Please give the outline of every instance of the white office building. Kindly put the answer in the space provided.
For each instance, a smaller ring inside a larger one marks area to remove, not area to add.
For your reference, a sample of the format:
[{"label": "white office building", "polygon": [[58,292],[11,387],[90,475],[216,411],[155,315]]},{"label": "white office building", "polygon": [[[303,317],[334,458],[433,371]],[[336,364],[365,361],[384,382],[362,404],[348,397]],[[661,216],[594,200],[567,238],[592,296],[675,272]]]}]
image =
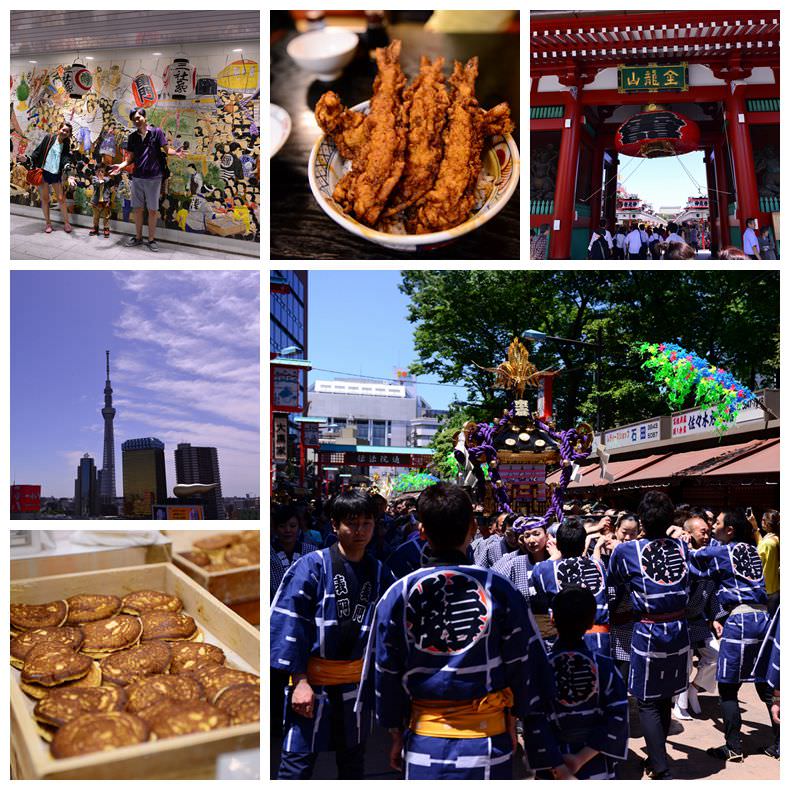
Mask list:
[{"label": "white office building", "polygon": [[309,415],[325,418],[326,423],[320,427],[321,442],[331,442],[343,433],[348,437],[348,428],[354,428],[357,443],[381,447],[427,447],[438,428],[438,417],[442,412],[435,411],[416,391],[416,383],[409,378],[399,382],[357,378],[353,379],[317,380],[308,389]]}]

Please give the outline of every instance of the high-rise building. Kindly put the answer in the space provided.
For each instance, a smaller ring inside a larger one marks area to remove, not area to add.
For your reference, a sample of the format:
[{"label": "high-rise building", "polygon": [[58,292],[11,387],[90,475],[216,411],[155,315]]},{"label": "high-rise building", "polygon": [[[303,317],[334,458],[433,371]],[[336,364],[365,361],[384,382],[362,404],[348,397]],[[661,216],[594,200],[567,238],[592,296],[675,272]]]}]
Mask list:
[{"label": "high-rise building", "polygon": [[154,504],[166,502],[167,496],[164,443],[157,438],[149,437],[126,440],[122,445],[122,463],[124,510],[124,515],[146,518],[152,518],[152,509]]},{"label": "high-rise building", "polygon": [[106,350],[106,379],[104,391],[104,406],[101,411],[104,421],[103,462],[99,477],[100,488],[99,492],[101,503],[105,505],[112,505],[116,495],[114,437],[113,422],[116,412],[112,404],[112,389],[110,379],[109,350]]},{"label": "high-rise building", "polygon": [[[270,353],[273,359],[284,352],[290,357],[297,359],[309,359],[308,352],[308,270],[275,270],[270,273]],[[298,446],[300,430],[294,420],[295,414],[278,414],[275,418],[275,433],[283,439],[287,456]],[[292,374],[298,378],[299,403],[307,404],[307,371],[295,368]],[[285,458],[274,449],[278,444],[272,436],[273,462],[279,476],[284,474],[289,462],[297,459],[293,457]],[[312,409],[313,414],[319,413]]]},{"label": "high-rise building", "polygon": [[100,515],[99,499],[98,476],[94,460],[87,452],[80,460],[75,481],[74,508],[74,518],[88,518]]},{"label": "high-rise building", "polygon": [[222,494],[217,449],[213,447],[194,447],[189,443],[179,443],[175,452],[176,479],[178,484],[193,484],[197,483],[208,484],[217,483],[216,489],[205,495],[205,519],[224,519],[225,515]]}]

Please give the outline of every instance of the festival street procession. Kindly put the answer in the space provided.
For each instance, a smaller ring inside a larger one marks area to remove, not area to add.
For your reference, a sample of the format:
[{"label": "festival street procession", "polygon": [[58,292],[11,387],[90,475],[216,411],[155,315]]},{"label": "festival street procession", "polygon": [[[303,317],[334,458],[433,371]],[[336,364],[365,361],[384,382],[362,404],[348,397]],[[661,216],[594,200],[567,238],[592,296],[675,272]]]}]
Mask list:
[{"label": "festival street procession", "polygon": [[780,452],[779,273],[775,271],[687,271],[387,270],[271,270],[270,275],[271,576],[270,581],[270,776],[274,779],[778,779],[780,753],[779,458]]},{"label": "festival street procession", "polygon": [[687,259],[776,260],[780,258],[779,74],[780,10],[728,9],[724,10],[532,11],[530,15],[530,258],[558,260],[612,259],[667,260]]}]

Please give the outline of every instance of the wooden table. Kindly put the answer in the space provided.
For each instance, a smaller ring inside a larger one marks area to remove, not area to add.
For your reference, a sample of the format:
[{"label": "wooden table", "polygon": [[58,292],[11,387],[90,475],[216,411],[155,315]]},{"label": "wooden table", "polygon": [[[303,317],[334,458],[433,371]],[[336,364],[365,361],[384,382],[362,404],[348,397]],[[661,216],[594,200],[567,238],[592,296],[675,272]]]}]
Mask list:
[{"label": "wooden table", "polygon": [[[289,140],[271,161],[270,213],[271,217],[270,252],[272,259],[364,259],[515,260],[519,258],[519,187],[502,211],[482,227],[462,237],[449,246],[425,252],[397,252],[366,241],[343,229],[325,214],[313,197],[308,181],[307,169],[310,152],[320,133],[313,116],[314,105],[325,91],[334,90],[348,107],[371,98],[375,66],[368,58],[363,43],[358,50],[357,57],[338,80],[332,83],[319,82],[296,65],[287,54],[286,45],[297,33],[290,33],[271,43],[271,101],[283,107],[290,115],[293,125]],[[513,119],[517,126],[514,137],[518,145],[519,99],[519,38],[517,34],[437,34],[414,25],[393,25],[388,28],[390,37],[403,40],[401,63],[410,79],[418,72],[420,55],[446,56],[445,72],[449,72],[453,59],[465,60],[476,54],[480,62],[476,91],[481,106],[487,108],[503,101],[509,102]]]}]

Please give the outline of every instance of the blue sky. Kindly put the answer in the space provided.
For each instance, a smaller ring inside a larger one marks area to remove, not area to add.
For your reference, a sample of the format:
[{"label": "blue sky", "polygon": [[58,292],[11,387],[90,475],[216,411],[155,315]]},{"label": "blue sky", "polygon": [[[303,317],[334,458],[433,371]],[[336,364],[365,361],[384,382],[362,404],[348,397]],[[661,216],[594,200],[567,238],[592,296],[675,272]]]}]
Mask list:
[{"label": "blue sky", "polygon": [[[314,368],[308,380],[343,378],[339,375],[315,368],[329,369],[357,375],[394,379],[396,367],[406,369],[416,358],[413,343],[413,326],[406,318],[409,299],[397,289],[402,277],[399,271],[314,271],[309,271],[308,353]],[[434,409],[446,408],[455,393],[461,401],[467,397],[463,387],[431,386],[426,385],[417,387],[418,392]],[[437,376],[420,376],[417,381],[438,383]]]},{"label": "blue sky", "polygon": [[664,206],[685,206],[688,197],[699,195],[698,191],[684,170],[683,165],[688,170],[703,190],[702,195],[707,196],[706,184],[707,180],[702,151],[694,151],[677,158],[673,156],[650,159],[637,158],[620,155],[619,181],[626,179],[624,186],[630,193],[638,194],[640,198],[652,204],[655,211]]},{"label": "blue sky", "polygon": [[259,494],[259,276],[257,272],[101,271],[16,271],[11,273],[11,474],[16,483],[41,483],[43,496],[72,496],[78,459],[87,451],[101,468],[103,424],[100,412],[103,402],[105,348],[111,350],[111,379],[114,392],[117,495],[122,495],[121,443],[126,439],[153,436],[164,441],[169,493],[175,483],[174,452],[177,442],[218,447],[223,495]]}]

